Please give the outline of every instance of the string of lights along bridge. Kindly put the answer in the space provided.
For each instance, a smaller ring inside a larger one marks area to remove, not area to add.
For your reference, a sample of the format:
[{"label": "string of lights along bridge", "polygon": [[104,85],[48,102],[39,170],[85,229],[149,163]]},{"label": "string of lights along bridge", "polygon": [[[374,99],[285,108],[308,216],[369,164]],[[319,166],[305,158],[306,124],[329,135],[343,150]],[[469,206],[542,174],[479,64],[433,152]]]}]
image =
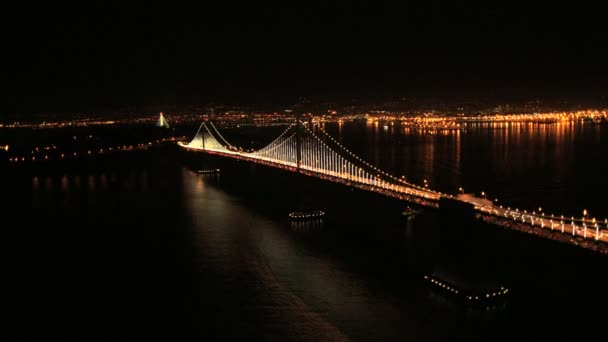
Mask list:
[{"label": "string of lights along bridge", "polygon": [[186,149],[198,151],[230,158],[239,159],[283,169],[377,193],[425,206],[438,208],[442,199],[463,203],[471,206],[478,217],[493,224],[546,237],[552,239],[575,244],[608,254],[608,220],[598,220],[585,216],[578,218],[550,215],[511,208],[496,206],[490,201],[469,196],[456,196],[429,189],[427,184],[420,186],[408,182],[403,178],[396,177],[368,163],[339,143],[320,127],[318,135],[312,132],[306,123],[296,120],[272,142],[259,150],[246,151],[229,143],[211,121],[202,122],[193,139],[189,143],[179,141],[178,145]]}]

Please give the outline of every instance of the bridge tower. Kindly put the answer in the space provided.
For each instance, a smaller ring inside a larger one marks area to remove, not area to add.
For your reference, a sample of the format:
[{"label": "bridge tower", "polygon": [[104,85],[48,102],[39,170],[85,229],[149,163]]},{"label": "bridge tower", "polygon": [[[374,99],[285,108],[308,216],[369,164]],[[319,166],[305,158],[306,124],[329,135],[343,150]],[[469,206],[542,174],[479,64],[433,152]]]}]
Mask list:
[{"label": "bridge tower", "polygon": [[[204,151],[205,148],[205,142],[204,133],[203,131],[202,138],[202,147]],[[205,125],[205,124],[204,120],[202,124],[201,122],[201,127],[202,129],[203,125]],[[199,129],[200,131],[200,128]]]},{"label": "bridge tower", "polygon": [[168,123],[164,117],[162,112],[160,112],[158,122],[157,120],[156,126],[159,127],[164,128],[168,128],[170,127]]},{"label": "bridge tower", "polygon": [[296,126],[295,130],[296,142],[296,154],[297,170],[298,174],[300,172],[301,160],[301,134],[302,136],[301,127],[301,122],[300,120],[301,114],[299,111],[296,117]]}]

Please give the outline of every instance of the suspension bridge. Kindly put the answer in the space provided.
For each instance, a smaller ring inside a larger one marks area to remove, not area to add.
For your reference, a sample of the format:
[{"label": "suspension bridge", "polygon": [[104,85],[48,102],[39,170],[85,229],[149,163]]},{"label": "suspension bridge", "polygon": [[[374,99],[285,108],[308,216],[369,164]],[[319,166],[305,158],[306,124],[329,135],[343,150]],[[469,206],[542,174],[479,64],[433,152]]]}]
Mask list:
[{"label": "suspension bridge", "polygon": [[189,142],[179,142],[178,145],[187,150],[199,151],[209,154],[252,162],[306,175],[395,198],[427,207],[438,208],[445,206],[465,208],[478,218],[491,224],[581,246],[588,249],[608,254],[608,220],[601,221],[585,217],[579,218],[550,215],[494,205],[491,201],[470,196],[454,195],[432,190],[425,186],[419,186],[390,174],[365,161],[333,138],[319,126],[317,135],[303,121],[297,120],[292,123],[274,140],[264,147],[253,151],[246,151],[229,143],[211,121],[202,122],[193,139]]}]

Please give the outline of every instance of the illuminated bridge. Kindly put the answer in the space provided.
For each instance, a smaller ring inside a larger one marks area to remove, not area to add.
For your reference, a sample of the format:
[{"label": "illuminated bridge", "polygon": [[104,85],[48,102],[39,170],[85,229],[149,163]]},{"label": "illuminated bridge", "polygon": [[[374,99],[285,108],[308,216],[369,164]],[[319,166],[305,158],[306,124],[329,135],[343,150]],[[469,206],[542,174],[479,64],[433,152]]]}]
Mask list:
[{"label": "illuminated bridge", "polygon": [[581,246],[599,252],[608,253],[608,221],[599,222],[594,218],[579,218],[549,215],[500,206],[495,206],[491,201],[470,196],[461,195],[457,196],[439,192],[407,182],[405,179],[396,177],[368,163],[339,143],[320,127],[317,135],[303,122],[296,120],[271,143],[257,151],[246,151],[229,143],[222,135],[212,122],[202,122],[194,138],[188,143],[178,142],[179,146],[188,150],[193,150],[224,157],[243,160],[295,172],[396,198],[423,206],[438,208],[444,207],[468,212],[478,218],[495,225]]}]

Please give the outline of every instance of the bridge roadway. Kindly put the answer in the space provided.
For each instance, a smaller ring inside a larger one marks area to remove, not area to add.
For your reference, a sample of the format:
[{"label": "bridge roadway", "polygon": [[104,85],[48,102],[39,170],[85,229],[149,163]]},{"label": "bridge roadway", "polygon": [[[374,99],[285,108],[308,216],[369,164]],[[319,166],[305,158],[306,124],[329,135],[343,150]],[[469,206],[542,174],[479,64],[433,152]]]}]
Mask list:
[{"label": "bridge roadway", "polygon": [[[299,173],[318,178],[377,193],[418,204],[426,207],[439,208],[440,198],[448,198],[463,203],[467,203],[472,206],[476,217],[490,224],[580,246],[601,253],[608,254],[608,222],[600,222],[593,219],[580,219],[551,216],[538,213],[530,213],[517,209],[505,208],[493,205],[487,200],[488,204],[483,204],[460,197],[428,190],[384,182],[374,182],[370,184],[369,179],[309,167],[301,165]],[[279,161],[248,153],[233,151],[223,151],[207,149],[188,145],[180,142],[180,146],[188,150],[194,150],[224,157],[242,160],[295,172],[298,172],[297,164],[291,162]]]},{"label": "bridge roadway", "polygon": [[500,207],[479,206],[475,206],[475,209],[483,220],[493,224],[503,226],[522,231],[527,231],[534,234],[534,231],[539,231],[546,230],[550,232],[557,233],[577,241],[582,241],[589,240],[606,243],[608,248],[608,228],[605,223],[602,225],[598,222],[592,219],[580,219],[560,217],[533,213],[521,212],[518,210],[505,209]]}]

